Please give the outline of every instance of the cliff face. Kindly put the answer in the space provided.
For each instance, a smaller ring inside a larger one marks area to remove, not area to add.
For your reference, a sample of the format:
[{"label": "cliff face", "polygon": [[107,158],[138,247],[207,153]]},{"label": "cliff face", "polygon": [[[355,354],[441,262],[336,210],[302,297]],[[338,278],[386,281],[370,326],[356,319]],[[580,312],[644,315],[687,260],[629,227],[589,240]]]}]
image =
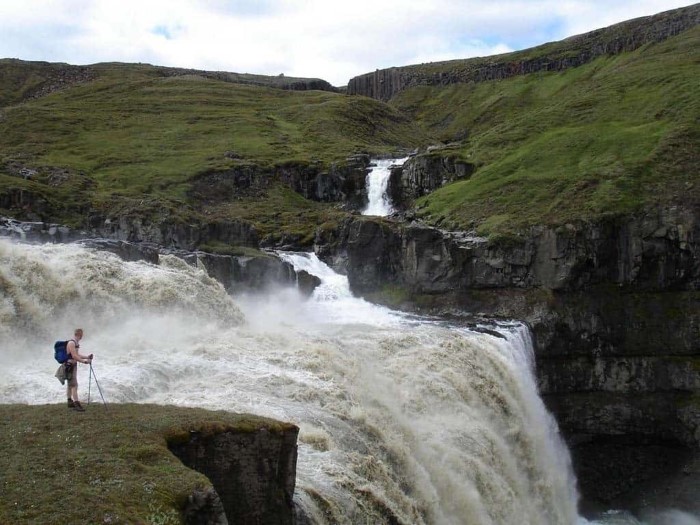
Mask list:
[{"label": "cliff face", "polygon": [[[538,379],[542,395],[558,421],[572,452],[583,496],[608,503],[634,491],[643,481],[680,472],[700,449],[699,361],[700,289],[700,209],[669,208],[637,216],[553,228],[535,227],[523,238],[497,244],[461,233],[450,233],[416,224],[402,225],[385,220],[362,218],[350,220],[338,231],[317,236],[318,254],[346,271],[354,292],[387,303],[434,313],[470,312],[476,315],[493,315],[524,320],[531,325],[535,341]],[[700,483],[700,473],[693,474],[692,483]]]},{"label": "cliff face", "polygon": [[427,194],[454,180],[469,178],[475,172],[475,166],[465,161],[442,156],[419,155],[410,159],[402,166],[394,167],[391,172],[387,189],[388,194],[394,207],[398,209],[407,209],[414,200]]},{"label": "cliff face", "polygon": [[[342,250],[347,257],[349,274],[353,287],[361,292],[376,288],[381,283],[390,283],[402,286],[417,294],[433,294],[458,289],[463,291],[488,288],[541,288],[573,292],[594,285],[608,284],[633,287],[635,291],[692,290],[699,288],[700,268],[698,258],[698,209],[673,208],[655,210],[633,217],[602,219],[594,223],[570,224],[556,228],[541,226],[531,228],[526,236],[495,243],[460,232],[448,232],[414,223],[404,225],[380,219],[364,218],[351,219],[338,231],[325,238],[326,232],[320,232],[316,242],[319,250]],[[375,265],[358,267],[368,259]]]},{"label": "cliff face", "polygon": [[206,173],[198,177],[194,182],[190,194],[197,202],[216,203],[231,201],[245,197],[261,197],[274,181],[280,181],[307,199],[320,202],[341,202],[357,209],[366,203],[367,195],[365,180],[369,163],[369,155],[358,155],[348,158],[343,165],[334,164],[328,169],[323,169],[318,164],[294,162],[279,166],[271,170],[252,165],[241,166],[228,171]]},{"label": "cliff face", "polygon": [[[63,226],[40,223],[24,223],[0,217],[0,235],[20,239],[31,242],[58,243],[79,241],[88,247],[111,252],[128,261],[146,261],[157,265],[162,254],[176,255],[192,266],[202,265],[210,276],[223,284],[227,291],[236,293],[262,290],[273,287],[296,287],[304,294],[310,295],[321,280],[304,271],[296,272],[291,264],[270,253],[251,250],[251,255],[232,255],[208,253],[194,250],[193,239],[215,240],[228,239],[231,244],[243,244],[249,240],[248,230],[239,228],[239,224],[221,224],[202,230],[189,226],[170,226],[164,229],[175,237],[176,242],[186,242],[187,249],[171,248],[172,244],[164,245],[151,239],[162,239],[163,232],[139,221],[122,218],[115,224],[109,226],[108,231],[79,231]],[[106,233],[105,237],[94,238],[101,233]]]},{"label": "cliff face", "polygon": [[[225,432],[209,435],[193,432],[186,443],[171,444],[170,449],[186,465],[206,475],[213,484],[216,493],[195,494],[191,497],[185,515],[188,524],[208,523],[251,524],[294,524],[294,505],[293,500],[297,455],[296,442],[299,428],[291,427],[276,433],[266,428],[245,432]],[[221,517],[220,504],[226,513]]]},{"label": "cliff face", "polygon": [[529,50],[490,57],[390,68],[352,78],[348,83],[347,92],[387,101],[404,89],[421,85],[443,85],[468,82],[480,82],[507,78],[542,71],[557,71],[582,65],[604,55],[613,55],[637,49],[645,44],[662,41],[700,23],[700,5],[696,5],[662,13],[649,17],[640,18],[570,38],[554,44],[547,44]]}]

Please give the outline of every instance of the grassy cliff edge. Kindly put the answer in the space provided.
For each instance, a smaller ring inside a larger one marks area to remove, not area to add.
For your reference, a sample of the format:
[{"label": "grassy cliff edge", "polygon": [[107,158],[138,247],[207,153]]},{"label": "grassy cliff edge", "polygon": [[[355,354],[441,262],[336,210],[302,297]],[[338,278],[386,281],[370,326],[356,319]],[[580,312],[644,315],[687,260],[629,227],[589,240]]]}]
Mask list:
[{"label": "grassy cliff edge", "polygon": [[294,426],[260,417],[197,409],[135,404],[110,404],[107,409],[101,404],[91,404],[85,413],[74,412],[62,404],[33,406],[19,405],[0,405],[0,433],[4,436],[0,443],[0,468],[3,497],[0,503],[0,522],[53,524],[134,523],[181,524],[181,513],[189,495],[198,489],[211,487],[211,483],[205,476],[186,467],[168,450],[168,444],[187,440],[191,431],[212,434],[225,431],[254,432],[262,428],[276,434]]}]

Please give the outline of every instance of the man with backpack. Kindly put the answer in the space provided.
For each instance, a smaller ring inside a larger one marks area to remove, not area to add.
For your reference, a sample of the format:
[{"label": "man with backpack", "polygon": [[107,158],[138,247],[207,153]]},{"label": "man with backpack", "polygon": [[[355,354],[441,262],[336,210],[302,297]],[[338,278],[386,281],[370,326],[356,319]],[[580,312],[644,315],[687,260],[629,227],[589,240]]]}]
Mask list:
[{"label": "man with backpack", "polygon": [[67,406],[77,411],[85,411],[78,398],[77,363],[91,364],[93,358],[93,354],[86,356],[79,353],[79,343],[83,336],[83,329],[77,328],[74,332],[74,338],[67,341],[66,349],[68,354],[68,358],[65,362],[65,377],[67,381]]}]

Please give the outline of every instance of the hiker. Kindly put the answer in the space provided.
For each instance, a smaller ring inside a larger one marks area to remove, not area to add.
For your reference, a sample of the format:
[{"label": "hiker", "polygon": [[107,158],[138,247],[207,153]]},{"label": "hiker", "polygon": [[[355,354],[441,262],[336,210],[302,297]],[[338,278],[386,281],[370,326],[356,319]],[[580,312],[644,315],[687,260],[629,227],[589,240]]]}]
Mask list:
[{"label": "hiker", "polygon": [[67,345],[68,359],[65,363],[65,375],[67,382],[67,403],[68,407],[78,411],[85,411],[78,398],[77,363],[91,364],[93,358],[93,354],[86,356],[79,353],[80,341],[83,336],[83,330],[79,328],[74,331],[74,338],[68,340]]}]

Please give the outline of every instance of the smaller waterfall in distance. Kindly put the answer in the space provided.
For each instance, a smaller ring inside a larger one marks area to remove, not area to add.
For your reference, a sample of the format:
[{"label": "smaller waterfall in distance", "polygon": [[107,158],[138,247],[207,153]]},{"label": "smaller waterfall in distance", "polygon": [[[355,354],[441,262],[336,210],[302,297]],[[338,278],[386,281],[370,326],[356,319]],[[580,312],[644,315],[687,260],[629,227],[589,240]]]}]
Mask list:
[{"label": "smaller waterfall in distance", "polygon": [[387,216],[394,211],[387,196],[387,190],[390,174],[391,174],[390,167],[396,165],[403,165],[407,158],[399,159],[387,159],[375,161],[377,165],[372,168],[367,176],[368,204],[367,208],[361,212],[364,215]]}]

